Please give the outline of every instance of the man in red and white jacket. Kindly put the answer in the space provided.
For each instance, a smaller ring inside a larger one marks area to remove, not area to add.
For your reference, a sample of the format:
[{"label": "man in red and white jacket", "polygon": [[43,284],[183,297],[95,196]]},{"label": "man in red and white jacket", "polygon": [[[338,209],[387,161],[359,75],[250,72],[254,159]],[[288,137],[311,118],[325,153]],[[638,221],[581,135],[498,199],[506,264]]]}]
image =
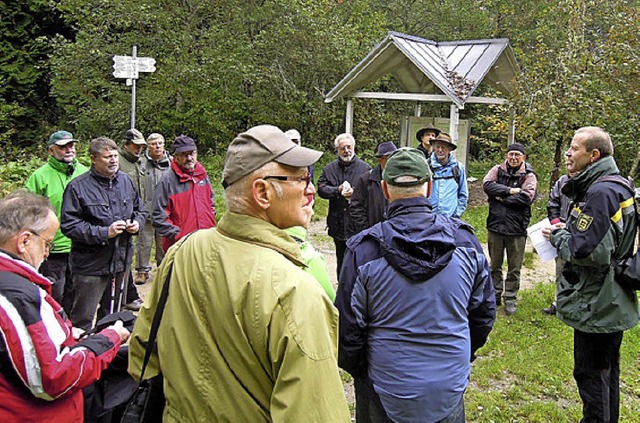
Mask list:
[{"label": "man in red and white jacket", "polygon": [[209,178],[205,169],[197,160],[197,148],[194,140],[186,135],[180,135],[175,139],[173,147],[173,159],[171,163],[170,171],[164,173],[155,191],[151,216],[153,226],[162,237],[162,245],[164,252],[178,240],[192,232],[201,229],[207,229],[216,225],[215,214],[215,199]]},{"label": "man in red and white jacket", "polygon": [[53,240],[60,223],[47,198],[20,190],[0,200],[0,421],[41,422],[82,422],[84,418],[83,394],[82,389],[97,381],[114,358],[121,344],[127,340],[130,334],[120,321],[98,333],[77,341],[78,335],[61,307],[51,296],[51,282],[36,270],[53,249]]}]

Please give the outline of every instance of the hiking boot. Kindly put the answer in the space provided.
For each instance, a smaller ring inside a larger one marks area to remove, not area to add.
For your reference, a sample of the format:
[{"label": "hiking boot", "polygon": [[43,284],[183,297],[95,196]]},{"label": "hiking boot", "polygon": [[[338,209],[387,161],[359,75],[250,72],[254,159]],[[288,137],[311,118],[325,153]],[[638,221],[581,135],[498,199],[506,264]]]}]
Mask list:
[{"label": "hiking boot", "polygon": [[516,303],[512,301],[505,301],[505,312],[507,316],[509,316],[517,313]]},{"label": "hiking boot", "polygon": [[142,305],[143,305],[143,301],[139,298],[129,303],[124,306],[124,309],[136,312],[140,310]]},{"label": "hiking boot", "polygon": [[555,303],[552,303],[549,307],[541,309],[544,314],[551,315],[555,315],[557,312],[557,308]]},{"label": "hiking boot", "polygon": [[142,285],[146,283],[148,281],[149,277],[149,273],[147,272],[137,272],[136,276],[134,279],[134,284],[138,285]]}]

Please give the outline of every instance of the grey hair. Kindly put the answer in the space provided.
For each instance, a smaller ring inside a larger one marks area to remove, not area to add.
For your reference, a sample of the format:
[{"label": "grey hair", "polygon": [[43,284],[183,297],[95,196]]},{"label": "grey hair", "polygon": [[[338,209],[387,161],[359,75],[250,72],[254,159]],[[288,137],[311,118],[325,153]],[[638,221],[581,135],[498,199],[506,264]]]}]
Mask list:
[{"label": "grey hair", "polygon": [[588,126],[586,127],[582,127],[575,131],[574,136],[581,134],[586,134],[587,136],[585,143],[585,148],[587,152],[593,151],[594,149],[598,149],[602,157],[613,155],[614,149],[610,136],[604,129],[594,126]]},{"label": "grey hair", "polygon": [[0,245],[6,244],[12,237],[25,230],[29,230],[37,234],[44,232],[49,226],[48,217],[50,213],[56,213],[48,198],[23,190],[19,190],[12,193],[0,201]]},{"label": "grey hair", "polygon": [[334,147],[337,148],[338,148],[339,142],[340,140],[345,139],[346,139],[352,142],[354,145],[355,147],[356,142],[354,136],[348,133],[342,133],[335,138],[334,143]]},{"label": "grey hair", "polygon": [[165,143],[165,139],[163,135],[159,133],[152,133],[147,137],[147,141],[148,143],[152,141],[153,140],[159,139],[160,140],[164,143]]},{"label": "grey hair", "polygon": [[103,150],[117,150],[118,148],[117,144],[111,139],[106,137],[97,137],[99,138],[92,139],[89,146],[89,154],[92,156],[97,156],[102,153]]},{"label": "grey hair", "polygon": [[[239,214],[247,214],[251,207],[252,202],[251,193],[251,185],[255,179],[266,176],[278,168],[277,162],[269,162],[249,174],[242,177],[227,187],[224,192],[224,198],[227,205],[227,209],[232,212]],[[271,180],[269,180],[280,199],[284,194],[280,185]]]},{"label": "grey hair", "polygon": [[403,198],[423,196],[426,197],[427,191],[427,182],[419,185],[411,186],[397,186],[387,183],[387,188],[390,199],[394,199]]}]

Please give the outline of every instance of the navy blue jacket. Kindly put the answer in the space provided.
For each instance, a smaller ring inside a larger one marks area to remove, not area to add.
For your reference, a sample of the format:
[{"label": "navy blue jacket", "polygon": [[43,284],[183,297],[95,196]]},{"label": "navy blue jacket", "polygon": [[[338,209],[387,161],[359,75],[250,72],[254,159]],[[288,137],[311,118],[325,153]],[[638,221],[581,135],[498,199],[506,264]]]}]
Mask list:
[{"label": "navy blue jacket", "polygon": [[[131,264],[133,247],[130,234],[126,231],[114,238],[108,238],[108,228],[113,222],[120,220],[135,219],[143,230],[145,221],[148,216],[132,179],[122,171],[118,171],[113,179],[102,177],[91,167],[90,171],[78,176],[69,183],[64,192],[61,213],[61,231],[72,240],[70,257],[70,265],[73,273],[83,275],[104,276],[125,271],[125,256],[129,256],[126,265]],[[127,244],[129,248],[128,255],[126,248]]]},{"label": "navy blue jacket", "polygon": [[412,422],[438,421],[448,416],[465,391],[470,373],[470,363],[476,350],[484,345],[495,320],[495,300],[488,263],[470,226],[459,219],[433,214],[428,200],[422,197],[395,200],[387,207],[387,219],[351,238],[348,242],[335,304],[340,313],[339,365],[356,378],[368,373],[389,417],[394,421]]}]

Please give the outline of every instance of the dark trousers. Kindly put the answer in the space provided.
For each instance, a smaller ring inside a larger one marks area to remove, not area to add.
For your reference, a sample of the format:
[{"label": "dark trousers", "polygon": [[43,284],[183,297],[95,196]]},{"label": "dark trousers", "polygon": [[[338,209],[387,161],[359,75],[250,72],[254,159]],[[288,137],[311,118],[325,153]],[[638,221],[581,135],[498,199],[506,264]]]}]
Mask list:
[{"label": "dark trousers", "polygon": [[600,422],[613,423],[618,421],[619,415],[619,383],[620,369],[619,364],[621,343],[623,338],[623,332],[605,333],[586,333],[574,329],[574,375],[583,404],[583,417],[581,422]]},{"label": "dark trousers", "polygon": [[[386,413],[378,394],[374,390],[372,383],[368,377],[363,378],[354,378],[354,385],[356,397],[356,423],[393,423]],[[461,396],[460,400],[449,415],[436,423],[465,423],[466,419],[465,417],[464,396]],[[364,410],[361,411],[361,406],[357,403],[360,401],[366,402],[363,406]],[[360,412],[367,416],[360,419]]]},{"label": "dark trousers", "polygon": [[[490,269],[496,297],[496,301],[503,296],[505,301],[516,301],[520,285],[520,278],[521,268],[523,264],[526,242],[526,236],[506,236],[488,230],[488,249],[490,257]],[[506,250],[508,268],[506,277],[503,281],[503,274],[502,267]]]},{"label": "dark trousers", "polygon": [[337,263],[336,275],[339,281],[340,273],[342,266],[344,255],[346,251],[346,241],[344,240],[339,240],[334,238],[334,242],[335,246]]},{"label": "dark trousers", "polygon": [[39,269],[40,273],[52,281],[52,297],[64,308],[67,313],[70,311],[73,299],[72,290],[73,285],[68,264],[69,253],[55,253],[49,255],[47,259],[42,263]]}]

